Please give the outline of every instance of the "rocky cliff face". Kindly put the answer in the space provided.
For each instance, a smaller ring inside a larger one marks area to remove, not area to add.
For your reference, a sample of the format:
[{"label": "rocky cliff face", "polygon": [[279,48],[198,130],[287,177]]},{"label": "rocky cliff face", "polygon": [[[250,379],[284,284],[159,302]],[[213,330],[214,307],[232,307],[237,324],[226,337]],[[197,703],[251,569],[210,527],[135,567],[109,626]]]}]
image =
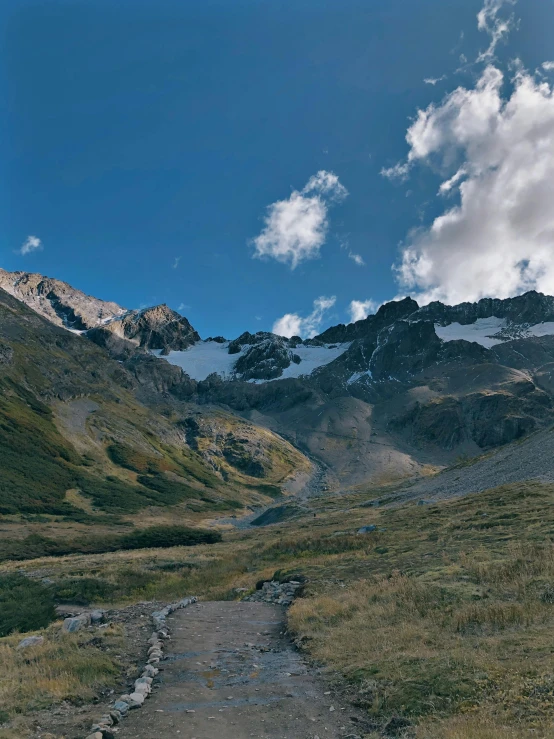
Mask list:
[{"label": "rocky cliff face", "polygon": [[27,305],[56,325],[71,329],[82,331],[92,328],[126,312],[124,308],[113,302],[104,301],[87,295],[64,282],[38,274],[22,272],[10,272],[0,269],[0,288]]},{"label": "rocky cliff face", "polygon": [[534,324],[554,321],[554,297],[545,295],[534,291],[530,291],[520,296],[506,299],[485,298],[475,303],[464,303],[454,306],[448,306],[436,301],[418,309],[411,317],[414,320],[427,320],[444,325],[455,322],[465,325],[470,324],[479,319],[484,319],[494,317],[507,320],[517,324]]}]

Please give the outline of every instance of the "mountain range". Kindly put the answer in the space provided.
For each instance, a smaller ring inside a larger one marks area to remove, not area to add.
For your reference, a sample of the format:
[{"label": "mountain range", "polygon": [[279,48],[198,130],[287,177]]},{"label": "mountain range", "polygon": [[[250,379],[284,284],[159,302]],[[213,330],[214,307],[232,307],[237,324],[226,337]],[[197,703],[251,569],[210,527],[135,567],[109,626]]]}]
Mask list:
[{"label": "mountain range", "polygon": [[[450,307],[437,301],[421,307],[410,297],[383,304],[375,314],[351,324],[333,326],[314,338],[284,337],[265,332],[202,339],[187,319],[164,304],[136,311],[89,296],[63,282],[40,275],[0,270],[0,378],[3,388],[3,424],[15,423],[21,438],[46,424],[48,438],[57,452],[44,448],[44,458],[63,468],[55,494],[52,487],[46,508],[60,512],[70,506],[86,510],[89,503],[109,509],[109,499],[133,500],[132,509],[147,508],[152,514],[168,501],[199,517],[210,511],[260,505],[283,492],[299,490],[317,470],[321,489],[340,490],[368,483],[375,485],[425,476],[549,428],[554,421],[554,298],[532,291],[511,299],[486,299]],[[13,485],[4,474],[4,512],[14,508]],[[43,510],[44,484],[39,494],[29,493],[28,510]],[[103,481],[103,494],[92,493],[92,479]]]}]

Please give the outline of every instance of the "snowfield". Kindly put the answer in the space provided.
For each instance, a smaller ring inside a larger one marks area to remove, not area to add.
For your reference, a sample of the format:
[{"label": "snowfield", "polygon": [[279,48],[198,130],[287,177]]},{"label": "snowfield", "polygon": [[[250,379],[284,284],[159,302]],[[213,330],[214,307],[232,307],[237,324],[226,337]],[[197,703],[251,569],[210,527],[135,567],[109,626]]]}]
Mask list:
[{"label": "snowfield", "polygon": [[[228,380],[234,379],[234,366],[240,356],[245,353],[251,346],[244,346],[241,352],[236,354],[228,354],[229,342],[221,343],[210,341],[201,341],[184,351],[170,351],[168,355],[161,357],[170,363],[180,367],[192,378],[198,381],[205,380],[210,374],[215,373]],[[292,351],[302,359],[300,364],[292,363],[278,379],[293,378],[311,374],[316,369],[330,363],[348,349],[350,342],[337,345],[326,345],[321,347],[299,346]],[[160,350],[151,352],[160,357]],[[268,382],[265,380],[253,380],[257,383]]]},{"label": "snowfield", "polygon": [[[229,341],[224,344],[212,341],[201,341],[183,351],[170,351],[168,355],[161,357],[170,363],[180,367],[193,379],[198,381],[205,380],[211,373],[216,373],[225,379],[232,379],[234,364],[244,351],[239,354],[228,354]],[[152,352],[160,357],[160,349]]]},{"label": "snowfield", "polygon": [[490,348],[498,344],[517,339],[554,335],[554,322],[545,322],[533,325],[509,323],[506,319],[492,317],[484,319],[477,319],[474,323],[465,325],[454,323],[444,326],[435,323],[435,332],[443,341],[464,340],[478,343],[487,348]]},{"label": "snowfield", "polygon": [[491,337],[506,327],[507,323],[506,319],[501,319],[494,317],[483,319],[478,319],[475,323],[464,325],[457,323],[453,323],[446,326],[435,324],[435,331],[438,337],[444,341],[463,340],[478,343],[487,348],[490,348],[496,344],[503,343],[504,339]]},{"label": "snowfield", "polygon": [[332,362],[345,352],[352,343],[347,341],[346,343],[334,345],[325,345],[321,347],[303,346],[299,346],[292,351],[300,357],[302,361],[298,365],[293,363],[283,371],[283,375],[277,379],[288,378],[294,378],[306,375],[310,375],[315,370]]}]

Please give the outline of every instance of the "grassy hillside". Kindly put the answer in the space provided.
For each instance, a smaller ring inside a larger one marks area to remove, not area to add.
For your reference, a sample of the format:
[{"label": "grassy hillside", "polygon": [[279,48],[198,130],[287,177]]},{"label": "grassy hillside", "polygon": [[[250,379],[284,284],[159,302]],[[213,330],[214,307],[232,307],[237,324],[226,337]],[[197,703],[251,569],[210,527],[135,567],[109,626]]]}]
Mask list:
[{"label": "grassy hillside", "polygon": [[[167,599],[190,592],[212,598],[235,598],[237,587],[253,588],[258,579],[299,573],[309,578],[306,594],[290,609],[289,625],[306,654],[328,667],[330,676],[352,701],[364,708],[376,736],[392,717],[402,718],[411,736],[427,739],[498,739],[506,737],[551,737],[554,726],[554,686],[552,675],[552,631],[554,627],[554,484],[526,483],[506,486],[461,499],[424,506],[410,503],[394,507],[358,507],[356,501],[330,498],[318,503],[318,510],[302,519],[262,530],[225,534],[225,542],[191,550],[141,551],[33,561],[26,566],[61,581],[71,579],[73,589],[92,572],[107,590],[98,599],[132,601],[153,598]],[[378,528],[369,534],[357,535],[358,527],[373,524]]]},{"label": "grassy hillside", "polygon": [[[123,536],[130,525],[140,527],[180,522],[194,525],[221,512],[232,513],[248,505],[265,504],[281,491],[281,483],[296,469],[310,464],[284,440],[271,433],[220,412],[217,418],[225,418],[225,439],[210,439],[209,448],[224,461],[222,470],[204,450],[189,445],[182,424],[189,411],[176,401],[175,407],[148,407],[138,399],[138,381],[94,343],[54,326],[0,290],[0,528],[3,544],[10,538],[20,542],[19,549],[24,552],[29,535],[69,541],[88,535]],[[265,460],[265,468],[248,469],[250,448]],[[226,449],[236,447],[241,453],[225,457]],[[249,446],[234,442],[248,436]]]}]

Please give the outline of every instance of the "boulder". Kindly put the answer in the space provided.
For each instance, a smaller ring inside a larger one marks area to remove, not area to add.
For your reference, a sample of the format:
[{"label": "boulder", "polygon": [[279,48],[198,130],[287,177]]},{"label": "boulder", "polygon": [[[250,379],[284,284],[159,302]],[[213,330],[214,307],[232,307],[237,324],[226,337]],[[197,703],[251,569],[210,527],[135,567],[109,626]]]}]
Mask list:
[{"label": "boulder", "polygon": [[131,693],[129,697],[131,700],[130,707],[135,708],[140,706],[145,702],[145,697],[144,693],[135,691],[136,692]]},{"label": "boulder", "polygon": [[120,699],[115,702],[113,707],[114,711],[124,716],[128,711],[130,706],[128,702]]},{"label": "boulder", "polygon": [[360,528],[357,532],[359,534],[367,534],[376,531],[377,527],[374,525],[368,525]]},{"label": "boulder", "polygon": [[91,619],[90,614],[83,613],[75,617],[66,618],[63,623],[62,630],[68,633],[74,633],[91,624]]},{"label": "boulder", "polygon": [[29,636],[20,641],[16,648],[17,650],[25,649],[29,647],[36,646],[40,645],[44,643],[44,636]]},{"label": "boulder", "polygon": [[98,609],[91,611],[90,616],[91,624],[96,625],[105,622],[105,611]]}]

